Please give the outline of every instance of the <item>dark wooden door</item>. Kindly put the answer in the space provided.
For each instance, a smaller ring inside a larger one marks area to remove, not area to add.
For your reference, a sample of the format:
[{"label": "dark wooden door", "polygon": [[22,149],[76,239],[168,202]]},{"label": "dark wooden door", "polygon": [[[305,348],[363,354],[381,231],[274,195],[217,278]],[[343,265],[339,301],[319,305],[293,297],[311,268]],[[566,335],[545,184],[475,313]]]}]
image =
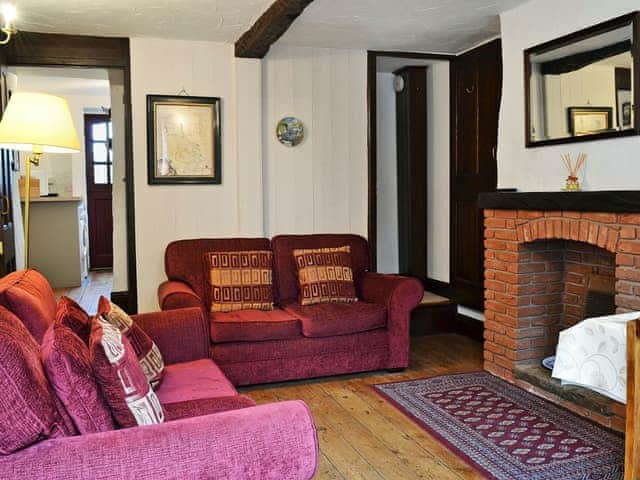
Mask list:
[{"label": "dark wooden door", "polygon": [[[14,151],[2,149],[0,151],[0,246],[0,276],[3,276],[11,272],[16,270],[16,264],[13,210],[12,171],[16,157]],[[9,99],[9,93],[7,83],[6,61],[4,51],[0,52],[0,113],[4,112]]]},{"label": "dark wooden door", "polygon": [[451,169],[451,224],[450,283],[459,303],[479,310],[483,310],[484,242],[483,214],[477,205],[478,193],[495,191],[497,183],[497,171],[496,156],[499,110],[502,86],[501,40],[497,40],[457,57],[451,64],[451,120],[452,124]]},{"label": "dark wooden door", "polygon": [[427,277],[427,91],[427,82],[426,67],[406,67],[394,73],[404,79],[404,88],[396,94],[396,121],[398,196],[399,258],[399,273],[424,279]]},{"label": "dark wooden door", "polygon": [[113,229],[112,206],[112,179],[113,175],[112,156],[112,129],[109,115],[98,115],[88,114],[84,116],[85,124],[85,142],[88,222],[90,269],[111,269],[113,264]]}]

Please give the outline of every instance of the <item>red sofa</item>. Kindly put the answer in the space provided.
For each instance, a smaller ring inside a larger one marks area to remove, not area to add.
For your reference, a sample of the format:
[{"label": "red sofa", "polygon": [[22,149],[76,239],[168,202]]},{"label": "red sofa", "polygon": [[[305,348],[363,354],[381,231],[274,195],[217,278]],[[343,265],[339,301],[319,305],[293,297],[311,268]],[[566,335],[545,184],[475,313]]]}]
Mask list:
[{"label": "red sofa", "polygon": [[[238,479],[245,478],[306,480],[313,477],[317,468],[318,446],[314,424],[307,406],[299,400],[258,406],[248,397],[240,395],[209,357],[209,333],[200,308],[137,315],[134,319],[153,339],[162,353],[166,366],[162,383],[156,393],[165,411],[165,423],[96,433],[41,440],[21,450],[0,456],[0,479],[42,478],[60,480],[87,479]],[[32,269],[10,274],[0,280],[0,330],[9,326],[22,333],[0,343],[0,368],[4,368],[5,358],[17,349],[29,352],[27,378],[38,378],[47,383],[40,359],[33,347],[54,320],[56,304],[51,288],[44,277]],[[5,432],[21,427],[10,423],[12,416],[3,410],[0,414],[0,429]],[[0,383],[20,380],[24,375],[7,376],[2,374]],[[2,322],[21,322],[26,327],[10,325]]]},{"label": "red sofa", "polygon": [[[409,320],[411,310],[417,306],[423,295],[423,288],[419,281],[405,277],[370,272],[370,255],[367,240],[357,235],[320,234],[316,235],[281,235],[269,240],[265,238],[201,239],[174,241],[167,246],[165,254],[165,268],[168,280],[158,287],[159,304],[162,310],[200,307],[208,317],[211,341],[210,355],[235,385],[248,385],[383,369],[393,370],[407,368],[409,360]],[[275,309],[271,311],[250,310],[227,313],[208,313],[207,287],[204,254],[213,251],[236,251],[240,250],[272,250],[274,259],[273,282]],[[298,304],[297,271],[292,252],[297,248],[341,247],[345,245],[351,246],[353,272],[359,301],[352,304],[324,304],[304,306]]]}]

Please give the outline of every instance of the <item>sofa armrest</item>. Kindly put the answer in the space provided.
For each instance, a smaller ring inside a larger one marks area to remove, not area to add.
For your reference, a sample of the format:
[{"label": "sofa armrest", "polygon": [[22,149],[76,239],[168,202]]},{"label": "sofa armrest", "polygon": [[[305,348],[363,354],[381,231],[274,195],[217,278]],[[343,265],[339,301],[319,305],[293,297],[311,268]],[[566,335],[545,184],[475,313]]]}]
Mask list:
[{"label": "sofa armrest", "polygon": [[307,407],[302,401],[289,401],[230,411],[161,424],[44,441],[29,448],[0,458],[0,479],[44,478],[58,480],[111,479],[270,479],[309,480],[315,475],[318,459],[318,445],[314,423]]},{"label": "sofa armrest", "polygon": [[360,297],[365,301],[387,306],[387,318],[389,334],[390,351],[388,368],[407,368],[409,361],[409,336],[411,311],[419,304],[424,294],[424,289],[422,285],[417,279],[403,276],[382,274],[367,272],[358,279],[358,289]]},{"label": "sofa armrest", "polygon": [[188,284],[178,281],[164,281],[158,288],[158,295],[159,305],[161,310],[168,310],[184,308],[198,307],[202,308],[204,305],[202,300]]},{"label": "sofa armrest", "polygon": [[159,348],[166,364],[171,364],[209,358],[210,336],[208,326],[208,319],[204,319],[204,311],[200,308],[185,308],[187,309],[173,310],[141,314],[132,316],[135,322],[149,335]]}]

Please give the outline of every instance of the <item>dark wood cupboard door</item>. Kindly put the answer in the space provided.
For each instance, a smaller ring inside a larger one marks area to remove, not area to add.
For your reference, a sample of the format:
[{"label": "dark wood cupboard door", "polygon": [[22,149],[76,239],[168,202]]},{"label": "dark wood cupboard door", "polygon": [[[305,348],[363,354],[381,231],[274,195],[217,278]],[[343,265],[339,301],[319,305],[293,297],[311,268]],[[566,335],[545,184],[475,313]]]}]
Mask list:
[{"label": "dark wood cupboard door", "polygon": [[425,280],[427,276],[427,91],[427,82],[426,67],[408,67],[395,73],[404,79],[404,89],[396,94],[396,122],[397,156],[399,251],[399,270],[401,274],[414,276]]},{"label": "dark wood cupboard door", "polygon": [[113,264],[113,233],[112,200],[113,167],[112,162],[112,130],[110,117],[106,115],[87,115],[85,117],[85,142],[88,221],[90,269],[111,269]]},{"label": "dark wood cupboard door", "polygon": [[[16,263],[14,230],[13,209],[12,201],[13,197],[12,184],[12,172],[16,153],[10,150],[0,149],[0,261],[0,276],[3,276],[11,272],[16,270]],[[0,54],[0,113],[4,112],[9,99],[9,93],[7,84],[6,67],[7,67],[3,51]]]},{"label": "dark wood cupboard door", "polygon": [[495,191],[497,183],[497,172],[496,155],[499,111],[502,83],[501,40],[497,40],[457,57],[451,64],[451,120],[452,124],[451,167],[451,222],[450,283],[459,304],[483,310],[484,240],[483,215],[477,204],[478,195],[483,192]]}]

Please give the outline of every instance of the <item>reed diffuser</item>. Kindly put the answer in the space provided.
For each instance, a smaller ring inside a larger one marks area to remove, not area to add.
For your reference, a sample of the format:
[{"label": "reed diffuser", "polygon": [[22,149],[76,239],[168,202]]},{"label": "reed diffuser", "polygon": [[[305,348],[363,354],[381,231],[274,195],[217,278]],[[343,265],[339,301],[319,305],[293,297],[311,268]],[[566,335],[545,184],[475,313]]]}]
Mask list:
[{"label": "reed diffuser", "polygon": [[577,158],[575,164],[573,164],[570,154],[565,154],[561,155],[561,156],[569,174],[566,180],[565,187],[565,191],[580,191],[580,184],[578,174],[582,168],[586,160],[586,154],[580,153]]}]

